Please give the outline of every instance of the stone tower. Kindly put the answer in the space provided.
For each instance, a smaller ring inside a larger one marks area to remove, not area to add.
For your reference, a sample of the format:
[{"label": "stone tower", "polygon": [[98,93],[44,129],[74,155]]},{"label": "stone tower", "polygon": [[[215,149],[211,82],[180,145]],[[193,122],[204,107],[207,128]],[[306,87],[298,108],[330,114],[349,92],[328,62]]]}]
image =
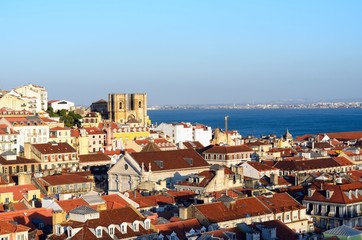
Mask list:
[{"label": "stone tower", "polygon": [[131,94],[121,93],[113,93],[108,95],[108,105],[109,119],[112,121],[123,124],[130,123],[134,124],[137,123],[141,126],[145,126],[149,125],[149,119],[147,113],[147,97],[146,93],[135,93]]}]

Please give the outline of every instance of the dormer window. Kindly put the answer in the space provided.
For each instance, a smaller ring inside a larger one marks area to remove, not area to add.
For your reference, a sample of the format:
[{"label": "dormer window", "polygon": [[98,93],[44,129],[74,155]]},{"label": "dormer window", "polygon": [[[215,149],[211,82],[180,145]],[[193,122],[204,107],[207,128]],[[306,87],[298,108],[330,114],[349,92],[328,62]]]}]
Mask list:
[{"label": "dormer window", "polygon": [[56,235],[61,235],[63,233],[63,229],[61,225],[57,224],[55,227],[56,231]]},{"label": "dormer window", "polygon": [[175,232],[171,232],[173,233],[170,235],[170,240],[176,240],[176,236],[177,236]]},{"label": "dormer window", "polygon": [[102,236],[102,228],[101,227],[97,227],[96,230],[96,236],[97,238],[101,238]]},{"label": "dormer window", "polygon": [[144,227],[146,230],[150,229],[150,219],[146,219],[144,222]]},{"label": "dormer window", "polygon": [[121,233],[123,234],[127,233],[127,223],[122,223],[121,226]]},{"label": "dormer window", "polygon": [[134,221],[132,225],[133,230],[136,232],[140,231],[139,230],[139,225],[138,221]]},{"label": "dormer window", "polygon": [[115,227],[112,225],[111,224],[108,228],[108,231],[109,235],[114,235],[115,233]]},{"label": "dormer window", "polygon": [[72,237],[72,227],[68,226],[67,229],[67,233],[68,237]]}]

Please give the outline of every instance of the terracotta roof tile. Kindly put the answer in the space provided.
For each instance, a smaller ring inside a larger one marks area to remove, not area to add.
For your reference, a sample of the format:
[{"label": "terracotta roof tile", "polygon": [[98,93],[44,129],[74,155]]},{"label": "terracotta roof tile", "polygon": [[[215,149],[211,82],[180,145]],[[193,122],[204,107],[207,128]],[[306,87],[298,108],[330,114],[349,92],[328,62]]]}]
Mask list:
[{"label": "terracotta roof tile", "polygon": [[65,153],[76,153],[76,151],[72,146],[67,143],[45,143],[43,144],[32,144],[32,146],[36,149],[42,154],[48,154]]},{"label": "terracotta roof tile", "polygon": [[144,163],[145,170],[148,171],[149,164],[151,164],[152,171],[160,171],[182,169],[187,168],[208,167],[209,165],[204,158],[199,155],[196,151],[187,149],[185,150],[174,150],[166,151],[150,152],[146,152],[132,153],[131,155],[134,160],[137,161],[140,166]]},{"label": "terracotta roof tile", "polygon": [[247,152],[252,152],[253,150],[249,147],[246,145],[240,145],[232,146],[226,145],[220,146],[214,145],[214,146],[210,148],[203,152],[204,154],[207,153],[217,153],[226,154],[230,153]]},{"label": "terracotta roof tile", "polygon": [[92,162],[98,162],[102,161],[109,162],[111,161],[111,158],[105,154],[103,153],[96,153],[94,154],[90,154],[78,155],[80,164],[81,163]]}]

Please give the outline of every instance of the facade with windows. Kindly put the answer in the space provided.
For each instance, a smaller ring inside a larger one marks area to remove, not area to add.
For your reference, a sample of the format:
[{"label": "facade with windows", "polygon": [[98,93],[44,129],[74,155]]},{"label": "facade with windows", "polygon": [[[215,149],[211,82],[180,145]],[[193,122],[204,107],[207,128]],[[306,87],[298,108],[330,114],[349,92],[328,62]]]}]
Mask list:
[{"label": "facade with windows", "polygon": [[35,179],[39,184],[41,186],[46,190],[48,196],[52,196],[62,194],[69,194],[69,196],[79,196],[93,190],[94,188],[94,180],[77,174],[61,174],[63,175],[58,175],[48,176]]},{"label": "facade with windows", "polygon": [[24,116],[20,117],[4,117],[0,119],[0,124],[4,124],[18,133],[18,137],[16,142],[13,146],[13,148],[16,148],[18,152],[23,152],[25,143],[29,143],[33,144],[40,143],[48,143],[49,139],[49,126],[44,122],[43,122],[41,118],[36,116]]},{"label": "facade with windows", "polygon": [[76,169],[79,164],[79,160],[77,152],[72,146],[67,143],[46,143],[44,144],[27,144],[25,150],[24,154],[26,158],[31,158],[41,163],[41,170],[51,170],[72,169]]},{"label": "facade with windows", "polygon": [[316,226],[325,229],[329,229],[344,225],[351,227],[359,226],[362,225],[362,182],[354,182],[356,183],[342,184],[326,184],[322,183],[319,187],[315,186],[308,188],[308,193],[303,200],[303,205],[307,208],[307,213],[313,220]]}]

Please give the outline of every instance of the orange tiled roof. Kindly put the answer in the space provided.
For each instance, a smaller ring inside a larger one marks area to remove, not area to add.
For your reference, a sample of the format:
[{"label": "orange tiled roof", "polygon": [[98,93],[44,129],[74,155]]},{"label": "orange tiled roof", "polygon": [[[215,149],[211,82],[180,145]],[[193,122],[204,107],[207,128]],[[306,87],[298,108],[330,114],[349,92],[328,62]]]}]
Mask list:
[{"label": "orange tiled roof", "polygon": [[5,220],[15,221],[19,224],[23,225],[30,228],[34,230],[35,228],[31,220],[37,218],[35,219],[39,219],[43,220],[46,225],[52,225],[52,209],[38,208],[33,208],[35,209],[31,209],[19,211],[6,212],[0,213],[0,219]]},{"label": "orange tiled roof", "polygon": [[327,133],[325,134],[331,138],[334,138],[338,140],[348,140],[361,139],[362,137],[362,131],[357,131],[353,132],[339,132]]},{"label": "orange tiled roof", "polygon": [[[311,201],[322,202],[334,203],[345,204],[361,202],[362,200],[362,195],[359,193],[362,189],[362,182],[353,182],[355,183],[351,183],[340,185],[322,184],[322,188],[316,189],[316,187],[314,187],[315,191],[314,192],[311,196],[306,195],[303,200],[307,200]],[[328,200],[327,196],[326,191],[329,190],[331,194],[330,198]],[[351,194],[349,198],[349,193],[351,190]],[[356,193],[356,190],[360,190]]]},{"label": "orange tiled roof", "polygon": [[0,221],[0,235],[5,235],[13,233],[26,232],[27,232],[31,229],[27,227],[20,224],[10,223],[9,221],[1,220]]},{"label": "orange tiled roof", "polygon": [[113,194],[109,195],[105,195],[101,196],[104,201],[106,202],[108,210],[118,208],[122,208],[128,205],[129,205],[129,203],[117,194]]},{"label": "orange tiled roof", "polygon": [[350,166],[354,164],[350,162],[350,161],[346,159],[334,158],[323,158],[319,159],[314,159],[297,161],[291,160],[293,161],[279,161],[275,163],[274,167],[280,169],[280,170],[291,171],[311,170],[315,169],[326,168],[335,167],[346,166]]},{"label": "orange tiled roof", "polygon": [[36,161],[37,160],[24,158],[18,156],[17,155],[16,160],[9,160],[9,161],[5,159],[1,156],[0,157],[0,164],[3,165],[13,165],[22,164],[20,165],[27,164],[40,164],[40,162]]},{"label": "orange tiled roof", "polygon": [[107,161],[105,162],[111,161],[111,158],[105,154],[103,153],[96,153],[94,154],[90,154],[78,155],[80,164],[81,163],[92,162]]},{"label": "orange tiled roof", "polygon": [[277,168],[269,166],[265,164],[258,162],[248,161],[247,164],[248,164],[254,168],[258,171],[271,171],[278,170]]},{"label": "orange tiled roof", "polygon": [[[149,164],[151,164],[152,171],[160,171],[181,169],[188,168],[204,167],[208,167],[209,165],[203,157],[202,157],[194,150],[184,149],[186,150],[174,150],[166,151],[150,152],[146,152],[132,153],[131,155],[136,162],[141,166],[143,162],[146,171],[148,172]],[[162,167],[159,162],[159,161],[162,161]],[[188,159],[192,159],[192,161],[188,161]]]},{"label": "orange tiled roof", "polygon": [[203,154],[208,153],[214,153],[225,154],[243,152],[251,152],[253,151],[249,146],[245,145],[240,145],[232,146],[226,145],[220,146],[214,145],[214,146],[210,148],[203,152]]},{"label": "orange tiled roof", "polygon": [[130,196],[130,199],[139,204],[140,208],[152,207],[164,204],[175,204],[175,202],[174,198],[170,196],[158,195],[153,195],[151,196],[145,196],[133,198],[134,197]]},{"label": "orange tiled roof", "polygon": [[42,154],[49,154],[66,153],[76,153],[76,151],[72,146],[67,143],[45,143],[43,144],[32,144],[32,146],[36,149]]},{"label": "orange tiled roof", "polygon": [[170,235],[174,232],[175,232],[178,238],[181,239],[187,239],[186,235],[187,231],[188,233],[192,228],[194,231],[199,230],[203,227],[200,223],[196,218],[192,218],[194,219],[188,219],[188,220],[172,222],[163,224],[155,225],[155,227],[158,231],[160,233],[165,236]]},{"label": "orange tiled roof", "polygon": [[103,135],[107,134],[101,129],[96,127],[88,127],[83,129],[87,130],[86,131],[88,135]]},{"label": "orange tiled roof", "polygon": [[76,208],[80,206],[87,205],[85,206],[93,207],[88,204],[83,198],[75,198],[77,199],[61,200],[57,201],[57,203],[64,211],[68,213],[71,210]]},{"label": "orange tiled roof", "polygon": [[228,206],[221,202],[217,202],[206,204],[195,205],[194,207],[199,211],[207,218],[209,222],[214,223],[222,222],[244,218],[251,216],[255,216],[267,214],[271,214],[273,212],[259,201],[257,201],[255,197],[249,197],[247,198],[243,198],[235,200],[235,203],[232,203]]},{"label": "orange tiled roof", "polygon": [[75,174],[64,174],[60,175],[46,176],[37,179],[45,186],[52,186],[69,184],[80,183],[93,182],[92,180],[85,178],[87,177],[77,175]]},{"label": "orange tiled roof", "polygon": [[27,185],[7,186],[0,187],[0,193],[8,193],[12,192],[13,194],[14,201],[19,201],[23,199],[25,194],[30,190],[37,190],[37,188],[31,184],[27,184]]}]

